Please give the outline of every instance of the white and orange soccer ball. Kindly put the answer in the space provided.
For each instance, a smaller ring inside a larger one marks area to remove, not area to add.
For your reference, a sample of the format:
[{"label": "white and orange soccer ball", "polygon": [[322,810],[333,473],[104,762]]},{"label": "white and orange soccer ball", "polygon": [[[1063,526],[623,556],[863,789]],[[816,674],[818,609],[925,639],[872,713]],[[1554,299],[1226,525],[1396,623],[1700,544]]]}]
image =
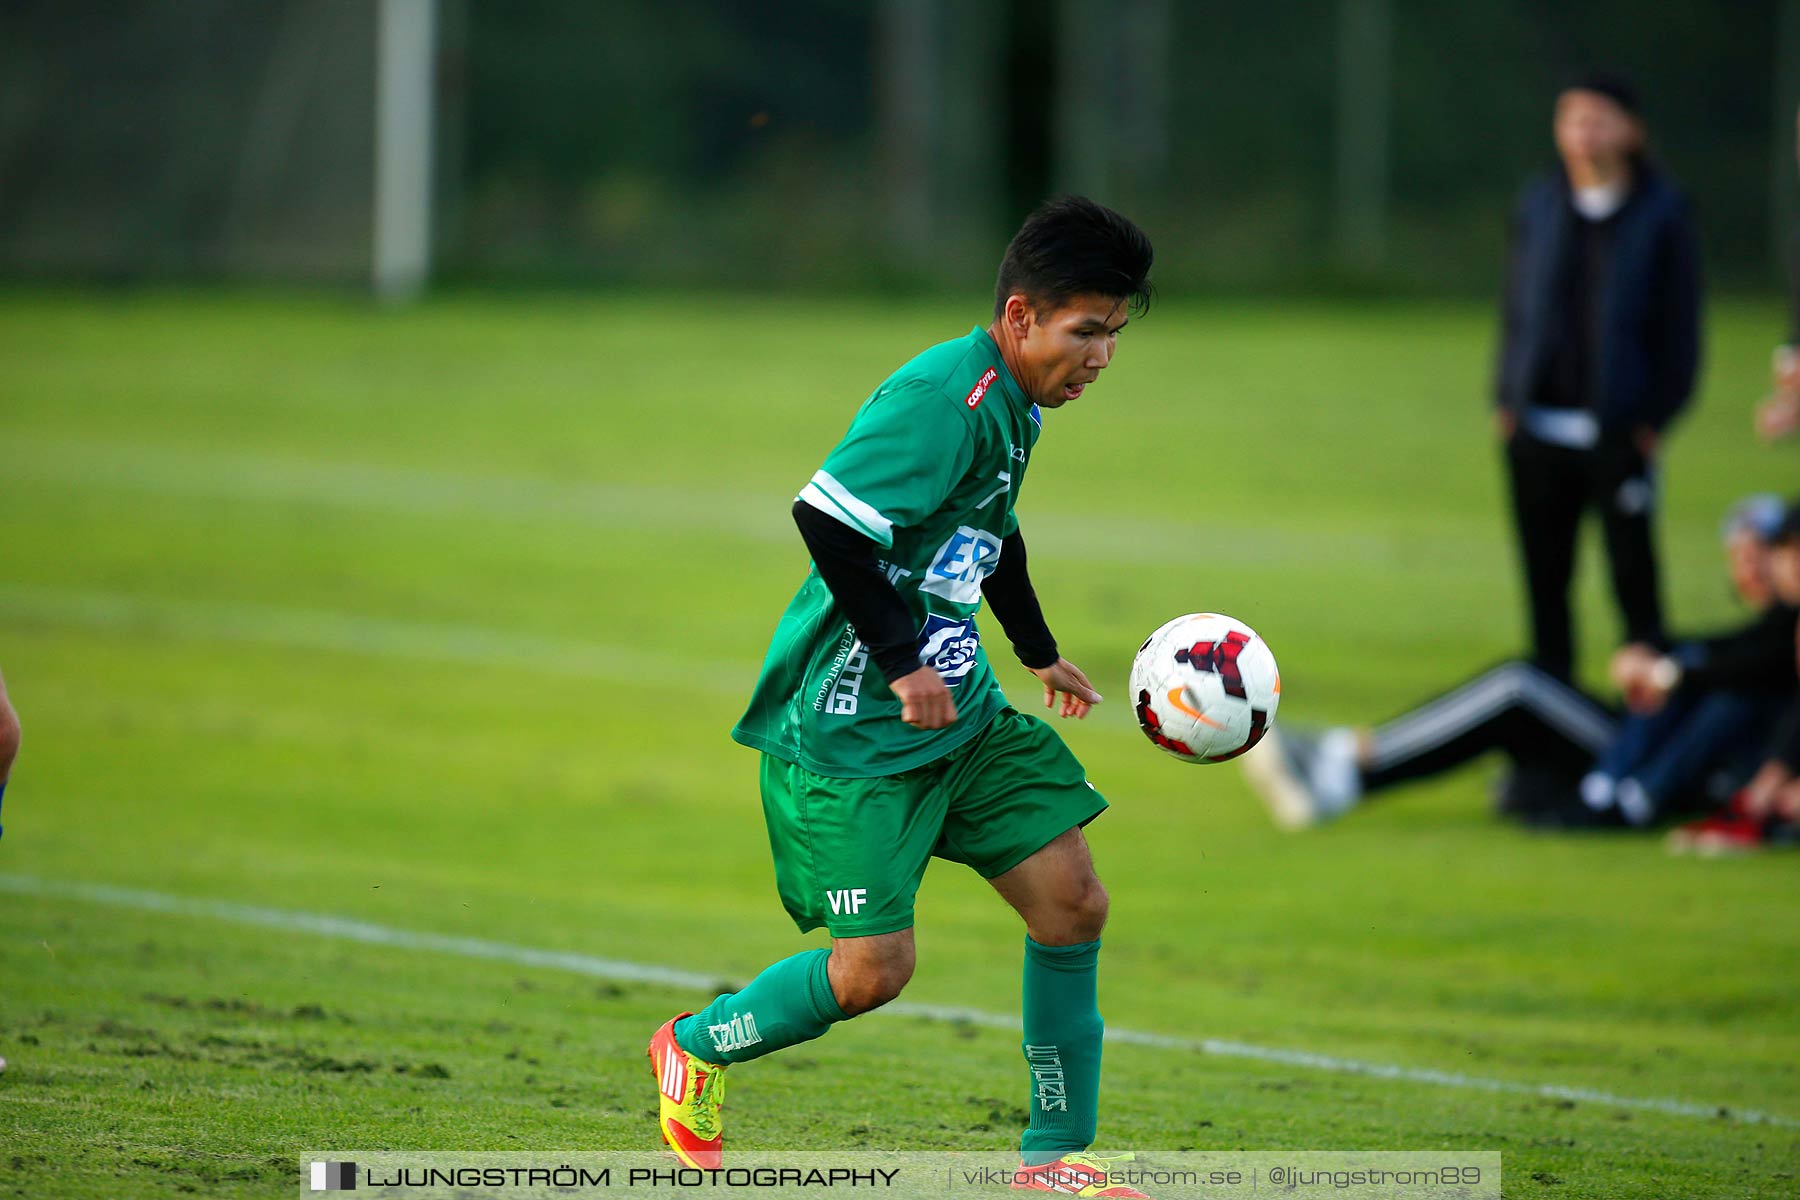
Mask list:
[{"label": "white and orange soccer ball", "polygon": [[1209,612],[1183,615],[1159,627],[1140,647],[1130,672],[1130,690],[1137,719],[1146,736],[1160,748],[1184,762],[1215,763],[1234,758],[1256,745],[1274,722],[1281,691],[1279,672],[1270,648],[1250,627],[1228,616]]}]

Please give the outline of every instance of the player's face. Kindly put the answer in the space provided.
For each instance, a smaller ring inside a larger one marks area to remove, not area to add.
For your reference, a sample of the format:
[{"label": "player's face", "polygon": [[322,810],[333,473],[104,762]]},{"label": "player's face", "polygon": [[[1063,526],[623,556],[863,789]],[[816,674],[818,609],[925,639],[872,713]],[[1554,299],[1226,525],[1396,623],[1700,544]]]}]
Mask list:
[{"label": "player's face", "polygon": [[1749,530],[1739,530],[1728,539],[1725,546],[1729,572],[1734,590],[1743,603],[1754,609],[1761,609],[1769,603],[1771,595],[1769,563],[1770,553],[1766,543]]},{"label": "player's face", "polygon": [[1557,101],[1553,125],[1555,142],[1559,153],[1565,161],[1616,163],[1622,161],[1639,148],[1642,138],[1641,126],[1627,111],[1605,95],[1579,89],[1562,92]]},{"label": "player's face", "polygon": [[1120,330],[1129,322],[1123,297],[1077,296],[1053,311],[1039,312],[1025,304],[1021,319],[1024,328],[1017,345],[1023,377],[1019,381],[1032,400],[1042,408],[1056,408],[1078,398],[1113,358]]}]

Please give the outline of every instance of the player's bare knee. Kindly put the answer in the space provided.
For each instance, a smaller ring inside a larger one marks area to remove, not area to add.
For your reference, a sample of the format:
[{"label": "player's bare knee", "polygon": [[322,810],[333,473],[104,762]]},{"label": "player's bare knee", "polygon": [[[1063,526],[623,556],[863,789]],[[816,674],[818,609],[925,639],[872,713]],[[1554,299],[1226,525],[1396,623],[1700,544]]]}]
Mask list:
[{"label": "player's bare knee", "polygon": [[1068,915],[1074,937],[1080,941],[1091,941],[1099,938],[1106,922],[1109,910],[1109,896],[1103,884],[1095,877],[1090,875],[1072,905]]},{"label": "player's bare knee", "polygon": [[854,1016],[875,1009],[897,997],[911,978],[913,963],[910,956],[904,959],[875,960],[858,963],[833,982],[836,999],[847,1016]]},{"label": "player's bare knee", "polygon": [[1037,907],[1027,922],[1027,932],[1035,941],[1048,946],[1071,945],[1098,939],[1107,919],[1109,902],[1107,892],[1098,879],[1090,874],[1083,880],[1071,881],[1067,887]]},{"label": "player's bare knee", "polygon": [[897,997],[912,976],[916,959],[916,949],[910,937],[885,935],[879,938],[854,939],[834,945],[829,975],[835,998],[847,1016],[854,1016],[878,1007]]}]

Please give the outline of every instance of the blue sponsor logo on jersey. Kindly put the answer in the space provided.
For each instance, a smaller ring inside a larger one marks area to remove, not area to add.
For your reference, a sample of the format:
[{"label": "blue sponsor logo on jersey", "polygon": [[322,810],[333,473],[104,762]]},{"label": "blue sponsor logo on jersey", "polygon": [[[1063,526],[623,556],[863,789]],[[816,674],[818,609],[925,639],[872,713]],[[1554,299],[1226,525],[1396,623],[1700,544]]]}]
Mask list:
[{"label": "blue sponsor logo on jersey", "polygon": [[956,604],[975,604],[981,599],[981,583],[997,566],[1001,552],[1001,542],[993,534],[962,525],[939,549],[919,586],[921,590],[938,595]]},{"label": "blue sponsor logo on jersey", "polygon": [[976,664],[979,645],[979,633],[972,618],[952,618],[929,613],[919,636],[919,657],[921,664],[935,668],[947,685],[954,688],[967,676]]}]

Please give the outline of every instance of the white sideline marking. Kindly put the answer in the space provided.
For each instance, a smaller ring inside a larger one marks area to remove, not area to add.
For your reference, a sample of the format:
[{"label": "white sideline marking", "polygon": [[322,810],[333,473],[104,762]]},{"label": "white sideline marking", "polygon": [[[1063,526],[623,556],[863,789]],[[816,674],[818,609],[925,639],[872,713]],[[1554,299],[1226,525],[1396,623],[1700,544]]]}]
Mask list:
[{"label": "white sideline marking", "polygon": [[[156,495],[310,506],[408,516],[570,523],[611,531],[661,528],[782,545],[804,553],[788,509],[805,473],[764,491],[699,489],[647,483],[608,484],[544,477],[474,473],[321,459],[24,435],[8,438],[4,468],[8,482],[29,481],[94,491],[119,490]],[[1040,513],[1027,518],[1032,556],[1167,567],[1173,545],[1191,562],[1217,553],[1236,563],[1402,563],[1467,550],[1468,531],[1420,529],[1404,534],[1339,528],[1320,533],[1268,525],[1255,527],[1064,513]]]},{"label": "white sideline marking", "polygon": [[702,675],[722,685],[741,686],[746,693],[757,676],[750,664],[711,663],[704,666],[637,649],[460,624],[394,620],[330,611],[249,604],[176,600],[86,590],[0,584],[0,613],[62,626],[135,630],[206,641],[226,641],[431,662],[520,669],[621,683]]},{"label": "white sideline marking", "polygon": [[[140,911],[211,918],[239,924],[562,971],[617,982],[643,983],[704,992],[720,986],[721,976],[560,951],[544,950],[495,941],[406,930],[343,917],[192,898],[102,884],[59,881],[0,872],[0,891],[59,900],[77,900]],[[1668,1099],[1626,1097],[1592,1089],[1501,1080],[1444,1071],[1372,1062],[1213,1038],[1188,1038],[1108,1027],[1104,1036],[1109,1041],[1391,1080],[1489,1092],[1568,1100],[1673,1115],[1800,1129],[1800,1120],[1731,1106],[1699,1104]],[[1018,1015],[898,1001],[881,1008],[880,1013],[1020,1032]]]},{"label": "white sideline marking", "polygon": [[[632,648],[478,626],[381,618],[324,610],[164,598],[121,593],[0,583],[0,618],[19,618],[55,626],[131,631],[210,642],[231,642],[414,661],[531,671],[633,686],[666,679],[702,678],[719,691],[735,689],[747,696],[758,675],[755,664],[718,661],[699,662]],[[1108,705],[1096,710],[1085,722],[1091,728],[1138,732],[1128,706]],[[1036,712],[1035,681],[1021,691],[1022,711]]]}]

